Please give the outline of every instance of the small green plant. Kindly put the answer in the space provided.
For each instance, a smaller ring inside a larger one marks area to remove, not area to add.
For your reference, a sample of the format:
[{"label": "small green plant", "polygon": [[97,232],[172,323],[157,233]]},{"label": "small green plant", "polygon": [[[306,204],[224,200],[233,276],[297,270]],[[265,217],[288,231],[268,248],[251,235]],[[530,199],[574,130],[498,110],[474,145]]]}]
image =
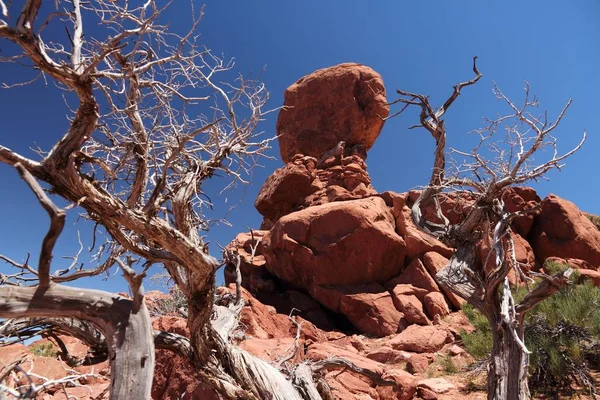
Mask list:
[{"label": "small green plant", "polygon": [[472,305],[465,303],[462,308],[470,322],[475,328],[475,332],[469,333],[463,330],[460,332],[463,343],[468,353],[477,360],[481,360],[487,357],[491,352],[493,345],[492,333],[487,318],[475,309]]},{"label": "small green plant", "polygon": [[43,344],[40,344],[32,346],[31,351],[34,355],[42,357],[55,357],[59,353],[54,348],[52,343],[47,343]]},{"label": "small green plant", "polygon": [[438,374],[437,364],[433,363],[431,364],[430,364],[427,370],[427,378],[430,379],[436,377]]},{"label": "small green plant", "polygon": [[169,292],[170,296],[160,300],[157,305],[156,313],[161,316],[166,315],[180,315],[180,310],[186,312],[188,307],[187,299],[181,290],[177,286],[173,286]]},{"label": "small green plant", "polygon": [[454,362],[451,355],[450,354],[443,356],[440,361],[440,365],[441,365],[445,373],[449,374],[453,374],[457,372],[459,370],[458,369]]}]

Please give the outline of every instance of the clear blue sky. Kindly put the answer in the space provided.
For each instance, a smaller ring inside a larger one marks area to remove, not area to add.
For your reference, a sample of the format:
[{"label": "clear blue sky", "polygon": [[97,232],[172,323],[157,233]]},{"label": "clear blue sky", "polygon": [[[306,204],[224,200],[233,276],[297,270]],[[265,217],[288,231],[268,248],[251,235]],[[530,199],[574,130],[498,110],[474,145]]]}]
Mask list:
[{"label": "clear blue sky", "polygon": [[[590,135],[584,148],[572,158],[563,172],[550,174],[551,180],[535,186],[542,197],[551,192],[573,201],[583,210],[600,214],[600,193],[597,167],[600,125],[597,118],[600,56],[600,4],[595,0],[561,1],[375,1],[331,0],[277,1],[207,0],[206,15],[200,27],[202,42],[215,51],[236,58],[238,72],[258,74],[266,66],[264,81],[272,93],[270,106],[281,106],[285,88],[302,76],[319,68],[350,61],[369,65],[382,75],[391,101],[397,88],[431,95],[432,103],[439,104],[449,95],[453,84],[472,77],[472,56],[477,55],[480,69],[485,76],[477,85],[466,89],[447,115],[447,127],[450,145],[467,151],[472,141],[465,134],[481,125],[481,116],[492,116],[505,108],[491,95],[492,81],[496,81],[506,94],[517,100],[521,99],[524,80],[528,79],[542,106],[554,116],[571,96],[574,102],[557,135],[563,150],[576,145],[585,127]],[[27,153],[30,146],[38,145],[47,150],[64,132],[68,113],[57,90],[40,84],[20,89],[0,90],[0,143]],[[386,124],[367,161],[374,186],[379,191],[392,190],[401,192],[426,183],[430,173],[433,141],[424,131],[405,129],[416,122],[416,113],[407,113]],[[0,252],[20,261],[29,250],[35,259],[48,224],[47,217],[12,168],[0,164]],[[250,186],[229,195],[228,204],[245,201],[227,216],[234,227],[218,226],[209,235],[214,255],[218,255],[214,243],[227,244],[244,226],[259,227],[261,218],[252,206],[257,193],[269,174],[282,165],[275,147],[271,153],[277,160],[265,160],[263,168],[255,171]],[[75,212],[68,214],[68,228],[56,247],[55,269],[69,263],[58,256],[76,253]],[[189,26],[189,6],[188,1],[176,0],[163,18],[178,27]],[[100,284],[105,290],[125,290],[126,286],[121,276]],[[17,77],[20,70],[0,65],[0,79]],[[275,116],[271,116],[262,126],[268,135],[275,135]],[[85,286],[96,285],[97,280],[79,283]],[[226,210],[221,204],[215,212],[224,214]],[[85,238],[90,228],[81,228]],[[207,186],[218,188],[218,182]],[[7,42],[0,42],[1,50]]]}]

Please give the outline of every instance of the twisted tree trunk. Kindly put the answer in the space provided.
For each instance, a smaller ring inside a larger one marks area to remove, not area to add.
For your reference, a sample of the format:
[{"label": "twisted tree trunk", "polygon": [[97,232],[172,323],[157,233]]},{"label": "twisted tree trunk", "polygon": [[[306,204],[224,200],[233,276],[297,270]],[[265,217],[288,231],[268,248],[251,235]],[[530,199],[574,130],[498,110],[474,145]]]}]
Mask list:
[{"label": "twisted tree trunk", "polygon": [[520,344],[515,336],[501,328],[495,328],[492,324],[492,330],[494,345],[491,354],[491,359],[488,368],[488,377],[487,388],[489,400],[511,399],[520,400],[528,400],[530,397],[528,387],[527,371],[528,361],[528,355]]},{"label": "twisted tree trunk", "polygon": [[143,301],[137,308],[134,301],[108,292],[86,289],[72,288],[53,284],[46,288],[36,287],[0,286],[0,318],[46,317],[57,318],[73,318],[90,322],[104,335],[108,349],[111,371],[110,399],[150,399],[154,368],[154,341],[150,315]]}]

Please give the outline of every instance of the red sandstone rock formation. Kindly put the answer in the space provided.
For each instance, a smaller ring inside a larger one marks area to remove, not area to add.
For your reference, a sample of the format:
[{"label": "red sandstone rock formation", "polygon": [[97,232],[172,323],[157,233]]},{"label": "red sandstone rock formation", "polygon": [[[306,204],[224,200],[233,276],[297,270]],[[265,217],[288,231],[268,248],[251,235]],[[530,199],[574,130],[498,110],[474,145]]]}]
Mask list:
[{"label": "red sandstone rock formation", "polygon": [[[365,152],[372,145],[381,128],[381,120],[369,120],[371,115],[356,114],[346,110],[356,107],[357,95],[348,88],[362,87],[364,80],[381,84],[380,78],[368,68],[355,65],[342,65],[318,71],[301,79],[286,91],[286,106],[295,106],[279,113],[278,128],[282,158],[286,165],[273,173],[263,186],[256,201],[256,207],[264,217],[263,228],[268,229],[262,238],[260,258],[249,267],[246,254],[242,263],[243,286],[281,311],[293,308],[289,293],[304,297],[299,308],[310,308],[314,318],[326,319],[335,317],[310,304],[310,297],[334,313],[344,316],[358,331],[375,336],[385,336],[413,324],[427,326],[461,307],[465,301],[436,283],[435,276],[446,265],[454,250],[418,229],[412,221],[410,209],[419,195],[419,191],[377,194],[372,186],[363,155],[349,153],[349,145],[361,143]],[[551,196],[543,202],[532,188],[510,187],[502,197],[509,212],[541,208],[513,220],[512,225],[516,257],[524,271],[536,270],[550,256],[584,259],[596,269],[600,264],[600,233],[590,221],[570,203]],[[474,199],[444,192],[440,197],[442,211],[452,224],[465,218]],[[356,88],[366,97],[361,101],[375,109],[382,101],[383,91],[365,92]],[[494,258],[484,237],[479,245],[481,263]],[[421,204],[421,212],[435,221],[433,204]],[[229,265],[226,274],[227,283],[235,282]],[[339,97],[340,107],[332,107],[334,92]],[[509,276],[514,284],[522,280],[513,273]],[[264,287],[269,287],[270,295],[266,297]],[[341,140],[346,141],[345,147],[337,146]],[[369,73],[356,72],[365,68]],[[590,271],[591,280],[596,272]]]},{"label": "red sandstone rock formation", "polygon": [[553,256],[564,258],[574,258],[584,260],[592,264],[595,269],[600,267],[600,230],[571,202],[554,195],[550,195],[542,201],[540,214],[536,217],[531,236],[531,243],[537,259],[543,263],[546,258]]},{"label": "red sandstone rock formation", "polygon": [[385,281],[399,273],[404,263],[404,240],[394,232],[394,220],[392,212],[381,198],[373,197],[358,200],[337,202],[311,207],[282,217],[263,239],[263,250],[269,271],[281,279],[299,288],[307,290],[314,285],[349,285]]},{"label": "red sandstone rock formation", "polygon": [[[273,173],[264,184],[255,202],[256,209],[264,216],[262,230],[239,234],[226,250],[239,256],[245,306],[241,313],[240,348],[274,363],[282,359],[294,345],[296,326],[288,315],[292,309],[300,310],[297,321],[302,323],[298,352],[291,359],[296,362],[340,356],[398,382],[397,388],[375,386],[370,380],[347,371],[331,371],[324,376],[335,398],[374,400],[405,399],[432,399],[454,389],[446,380],[427,379],[427,373],[437,354],[456,358],[468,357],[454,342],[462,329],[469,331],[473,329],[459,309],[465,301],[437,283],[434,276],[446,265],[454,250],[416,228],[410,216],[410,208],[418,196],[418,192],[378,194],[372,186],[364,159],[384,123],[378,116],[388,114],[381,78],[369,68],[355,64],[345,64],[312,73],[290,87],[286,93],[286,106],[295,106],[281,112],[278,123],[282,158],[287,164]],[[552,195],[542,201],[532,188],[513,187],[506,190],[503,197],[508,212],[522,211],[541,205],[540,210],[514,219],[511,226],[517,260],[531,270],[549,260],[568,264],[579,270],[580,276],[600,286],[600,233],[595,225],[571,203]],[[216,395],[203,386],[201,376],[181,357],[159,349],[152,397],[156,399],[217,399]],[[157,316],[153,321],[153,328],[188,336],[186,320],[175,314],[161,315],[172,296],[150,291],[146,296],[148,307]],[[21,357],[32,357],[37,369],[51,376],[64,375],[64,365],[54,358],[36,359],[24,345],[13,345],[0,351],[0,362],[7,364]],[[440,201],[444,214],[453,224],[464,218],[471,202],[444,193]],[[78,343],[66,340],[69,351],[81,357],[87,351]],[[224,270],[226,283],[235,283],[235,266],[229,263]],[[493,256],[483,239],[479,246],[481,262]],[[87,382],[97,397],[106,382]],[[347,142],[341,153],[324,154],[339,144],[341,139]],[[423,204],[422,213],[433,218],[432,205]],[[77,388],[69,388],[70,396],[78,396]],[[231,285],[217,290],[235,292]],[[78,367],[78,371],[87,372],[89,367]]]},{"label": "red sandstone rock formation", "polygon": [[286,90],[283,109],[279,114],[277,125],[282,160],[287,164],[295,154],[302,154],[318,158],[334,147],[341,141],[345,141],[348,146],[361,145],[366,151],[373,145],[381,130],[385,118],[389,113],[384,85],[380,75],[367,66],[353,63],[347,63],[319,70],[300,79]]}]

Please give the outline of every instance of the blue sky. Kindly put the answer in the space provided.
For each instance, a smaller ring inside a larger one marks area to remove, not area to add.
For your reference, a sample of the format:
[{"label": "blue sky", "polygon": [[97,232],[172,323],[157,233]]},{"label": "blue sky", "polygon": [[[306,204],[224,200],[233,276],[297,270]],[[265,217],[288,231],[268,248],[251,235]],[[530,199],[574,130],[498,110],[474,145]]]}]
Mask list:
[{"label": "blue sky", "polygon": [[[466,133],[480,126],[482,116],[492,116],[507,109],[491,95],[492,82],[496,81],[502,90],[516,101],[522,100],[523,81],[528,80],[542,107],[555,115],[570,97],[574,102],[557,135],[562,149],[568,150],[578,142],[585,128],[589,137],[583,149],[568,161],[564,170],[550,174],[550,181],[534,185],[542,197],[554,193],[575,202],[584,211],[600,214],[597,165],[600,125],[597,119],[600,52],[600,4],[594,0],[564,1],[372,1],[332,0],[277,1],[207,0],[205,17],[200,26],[202,42],[216,52],[237,58],[237,72],[244,74],[261,74],[271,94],[270,106],[281,106],[285,88],[302,76],[317,69],[343,62],[359,62],[370,66],[382,75],[391,101],[397,88],[431,95],[432,104],[440,104],[449,95],[453,84],[472,77],[472,57],[477,54],[479,68],[484,76],[477,85],[466,89],[446,117],[449,145],[469,151],[473,138]],[[31,146],[38,145],[46,150],[65,132],[68,113],[57,89],[40,84],[19,89],[0,90],[0,143],[26,153]],[[406,129],[417,121],[417,114],[410,112],[387,122],[367,160],[374,187],[379,191],[392,190],[401,192],[426,183],[430,173],[433,142],[425,131]],[[29,250],[35,259],[48,223],[47,217],[12,168],[0,164],[0,253],[21,261]],[[228,205],[245,200],[227,216],[234,227],[216,226],[209,235],[214,255],[218,256],[216,243],[227,244],[244,226],[259,227],[261,218],[252,206],[256,195],[269,174],[282,165],[276,146],[270,153],[277,159],[264,161],[264,167],[254,171],[251,185],[228,195]],[[55,268],[63,267],[69,262],[58,257],[77,252],[76,211],[68,214],[67,230],[57,245]],[[175,28],[189,26],[189,2],[176,0],[164,16]],[[122,277],[114,277],[105,282],[94,280],[79,283],[84,286],[98,285],[105,290],[127,290]],[[21,70],[0,65],[0,79],[20,77]],[[267,135],[275,135],[276,116],[272,115],[262,126]],[[219,182],[213,182],[206,188],[218,190]],[[223,215],[227,208],[218,206],[216,213]],[[8,44],[0,40],[0,50]]]}]

